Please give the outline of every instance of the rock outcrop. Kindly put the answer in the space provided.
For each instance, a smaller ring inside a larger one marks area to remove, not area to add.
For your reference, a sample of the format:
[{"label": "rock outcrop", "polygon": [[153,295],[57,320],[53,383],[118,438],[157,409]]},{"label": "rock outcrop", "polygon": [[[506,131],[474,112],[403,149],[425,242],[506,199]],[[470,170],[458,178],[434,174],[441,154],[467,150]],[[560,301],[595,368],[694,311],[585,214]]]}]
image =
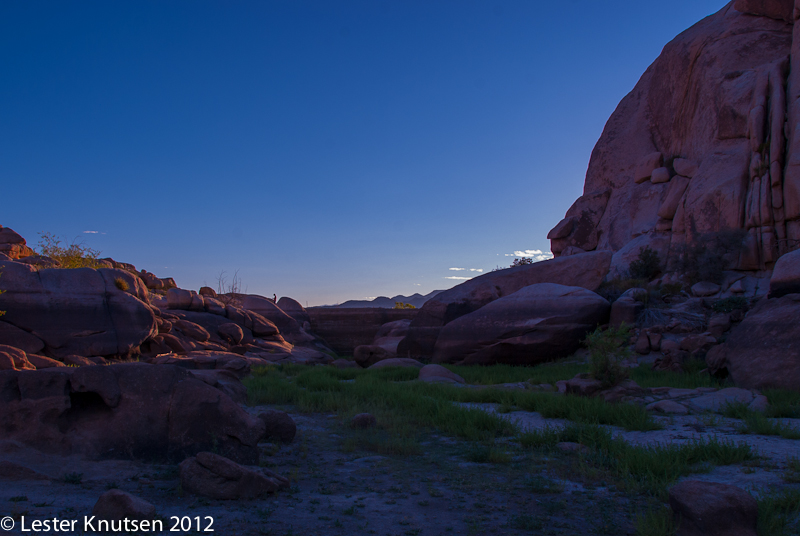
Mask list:
[{"label": "rock outcrop", "polygon": [[450,363],[487,365],[499,363],[522,365],[531,365],[569,355],[579,348],[586,333],[607,322],[610,308],[608,301],[591,291],[578,287],[572,287],[550,283],[528,285],[516,292],[491,302],[474,312],[460,317],[445,325],[438,337],[433,355],[434,363]]},{"label": "rock outcrop", "polygon": [[774,298],[793,293],[800,293],[800,250],[797,250],[780,257],[776,263],[770,280],[769,297]]},{"label": "rock outcrop", "polygon": [[[25,337],[17,332],[14,336],[25,340],[25,346],[36,353],[37,339],[43,344],[45,354],[54,357],[63,357],[69,355],[96,356],[125,356],[137,352],[141,343],[156,333],[156,320],[153,312],[147,303],[147,292],[140,280],[124,270],[103,268],[98,270],[87,268],[38,270],[24,263],[6,261],[0,263],[4,293],[0,295],[0,310],[6,310],[3,321],[27,333],[31,337]],[[120,290],[116,280],[124,281],[127,290]]]},{"label": "rock outcrop", "polygon": [[751,494],[740,488],[726,484],[693,480],[686,480],[674,486],[669,491],[669,503],[673,511],[678,527],[677,533],[683,536],[704,536],[717,535],[740,536],[757,536],[756,526],[758,521],[758,503]]},{"label": "rock outcrop", "polygon": [[186,369],[167,365],[155,366],[143,363],[132,363],[78,368],[55,368],[37,371],[0,371],[0,436],[44,452],[63,455],[78,454],[94,459],[113,458],[179,459],[213,448],[236,461],[253,464],[259,462],[257,444],[265,432],[263,421],[249,415],[225,393],[194,377]]},{"label": "rock outcrop", "polygon": [[11,259],[20,259],[34,255],[33,250],[27,246],[25,239],[11,229],[6,227],[0,226],[0,254],[4,254]]},{"label": "rock outcrop", "polygon": [[272,493],[284,487],[288,487],[288,480],[262,468],[242,466],[222,456],[209,452],[199,452],[197,456],[188,458],[180,463],[180,478],[182,488],[190,493],[219,500],[227,500],[259,497],[267,493]]},{"label": "rock outcrop", "polygon": [[[797,12],[791,0],[737,0],[691,27],[671,41],[613,113],[593,151],[586,176],[584,192],[549,235],[552,250],[557,257],[574,250],[638,250],[650,244],[670,268],[679,266],[686,245],[699,243],[722,233],[739,233],[727,261],[729,269],[756,271],[770,270],[780,255],[800,246],[800,25],[794,24]],[[626,270],[630,260],[615,256],[611,272]]]},{"label": "rock outcrop", "polygon": [[311,320],[311,331],[323,339],[333,351],[341,355],[352,355],[356,347],[363,345],[372,345],[382,326],[395,321],[414,318],[420,310],[412,309],[355,308],[351,309],[339,308],[313,307],[307,310]]},{"label": "rock outcrop", "polygon": [[154,519],[156,512],[154,505],[140,498],[118,489],[111,489],[101,495],[92,510],[92,515],[102,520],[122,520],[126,519],[139,520],[149,520]]},{"label": "rock outcrop", "polygon": [[508,296],[528,286],[540,283],[551,283],[561,285],[579,287],[592,291],[598,288],[609,271],[612,255],[611,251],[598,251],[575,255],[497,271],[482,275],[443,292],[425,303],[411,323],[406,338],[399,343],[397,351],[398,356],[428,357],[432,355],[442,327],[463,316],[474,312],[502,297]]},{"label": "rock outcrop", "polygon": [[750,311],[742,322],[731,330],[725,343],[717,347],[713,353],[709,353],[706,360],[711,370],[718,374],[726,369],[737,386],[761,389],[767,388],[800,389],[800,327],[796,321],[800,316],[800,294],[790,294],[779,298],[763,300]]}]

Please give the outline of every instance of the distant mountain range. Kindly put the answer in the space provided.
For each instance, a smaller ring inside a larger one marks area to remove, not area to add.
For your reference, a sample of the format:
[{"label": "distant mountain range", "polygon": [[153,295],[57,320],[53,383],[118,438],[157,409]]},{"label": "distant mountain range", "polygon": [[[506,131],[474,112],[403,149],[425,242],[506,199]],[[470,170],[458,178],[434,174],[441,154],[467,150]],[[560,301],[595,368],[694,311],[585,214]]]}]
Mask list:
[{"label": "distant mountain range", "polygon": [[412,305],[419,308],[427,301],[442,292],[442,290],[435,290],[424,296],[418,293],[408,296],[399,295],[391,298],[382,296],[371,300],[349,300],[338,305],[329,305],[321,307],[351,308],[393,308],[396,302],[400,302]]}]

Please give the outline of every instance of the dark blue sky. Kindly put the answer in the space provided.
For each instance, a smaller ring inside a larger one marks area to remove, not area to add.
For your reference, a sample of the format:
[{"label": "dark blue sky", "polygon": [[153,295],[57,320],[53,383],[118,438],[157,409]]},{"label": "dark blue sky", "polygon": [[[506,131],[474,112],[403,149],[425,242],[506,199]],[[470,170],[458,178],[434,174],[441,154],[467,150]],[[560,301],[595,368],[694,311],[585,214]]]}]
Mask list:
[{"label": "dark blue sky", "polygon": [[174,278],[185,289],[215,283],[220,270],[237,271],[249,293],[288,295],[310,305],[447,288],[467,277],[510,263],[515,251],[550,249],[545,236],[580,194],[590,153],[609,115],[669,39],[726,4],[722,0],[630,1],[316,1],[206,2],[202,1],[48,2],[0,1],[0,180],[3,200],[0,224],[17,230],[34,246],[41,231],[79,240],[113,258]]}]

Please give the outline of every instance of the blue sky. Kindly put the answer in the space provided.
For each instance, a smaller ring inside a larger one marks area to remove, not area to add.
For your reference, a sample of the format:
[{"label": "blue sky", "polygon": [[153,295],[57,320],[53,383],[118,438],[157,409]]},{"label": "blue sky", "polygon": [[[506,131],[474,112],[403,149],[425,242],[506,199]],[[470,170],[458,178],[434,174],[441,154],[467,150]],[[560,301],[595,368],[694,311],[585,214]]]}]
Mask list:
[{"label": "blue sky", "polygon": [[247,292],[292,297],[311,305],[448,288],[468,277],[511,263],[514,251],[549,251],[546,235],[580,194],[590,153],[608,117],[669,39],[726,4],[721,0],[631,1],[329,1],[208,2],[204,1],[54,2],[0,1],[0,180],[3,201],[1,225],[13,228],[36,246],[39,231],[79,240],[109,256],[176,280],[181,287],[216,286],[218,273],[237,271]]}]

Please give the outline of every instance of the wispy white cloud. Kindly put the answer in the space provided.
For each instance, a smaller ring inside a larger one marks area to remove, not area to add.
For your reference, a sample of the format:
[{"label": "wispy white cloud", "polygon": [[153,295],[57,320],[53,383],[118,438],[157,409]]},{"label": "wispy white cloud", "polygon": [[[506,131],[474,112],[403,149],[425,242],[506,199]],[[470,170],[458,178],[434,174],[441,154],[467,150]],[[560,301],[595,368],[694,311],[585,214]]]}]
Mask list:
[{"label": "wispy white cloud", "polygon": [[448,269],[452,271],[463,271],[467,270],[466,268],[462,268],[452,267]]},{"label": "wispy white cloud", "polygon": [[474,272],[482,273],[483,271],[483,269],[480,269],[470,268],[469,271]]},{"label": "wispy white cloud", "polygon": [[455,271],[468,271],[482,273],[484,269],[468,268],[464,268],[452,267],[448,270]]},{"label": "wispy white cloud", "polygon": [[444,278],[446,279],[453,280],[468,280],[473,279],[470,277],[466,277],[452,276],[448,276]]},{"label": "wispy white cloud", "polygon": [[98,231],[90,230],[86,230],[88,231],[83,231],[84,234],[99,234],[99,232]]},{"label": "wispy white cloud", "polygon": [[530,258],[535,261],[540,261],[552,259],[555,256],[549,251],[545,252],[541,250],[530,250],[517,250],[510,254],[504,254],[508,257],[526,258]]},{"label": "wispy white cloud", "polygon": [[366,297],[363,299],[371,301],[376,299],[378,297],[374,297],[375,296],[371,297]]}]

